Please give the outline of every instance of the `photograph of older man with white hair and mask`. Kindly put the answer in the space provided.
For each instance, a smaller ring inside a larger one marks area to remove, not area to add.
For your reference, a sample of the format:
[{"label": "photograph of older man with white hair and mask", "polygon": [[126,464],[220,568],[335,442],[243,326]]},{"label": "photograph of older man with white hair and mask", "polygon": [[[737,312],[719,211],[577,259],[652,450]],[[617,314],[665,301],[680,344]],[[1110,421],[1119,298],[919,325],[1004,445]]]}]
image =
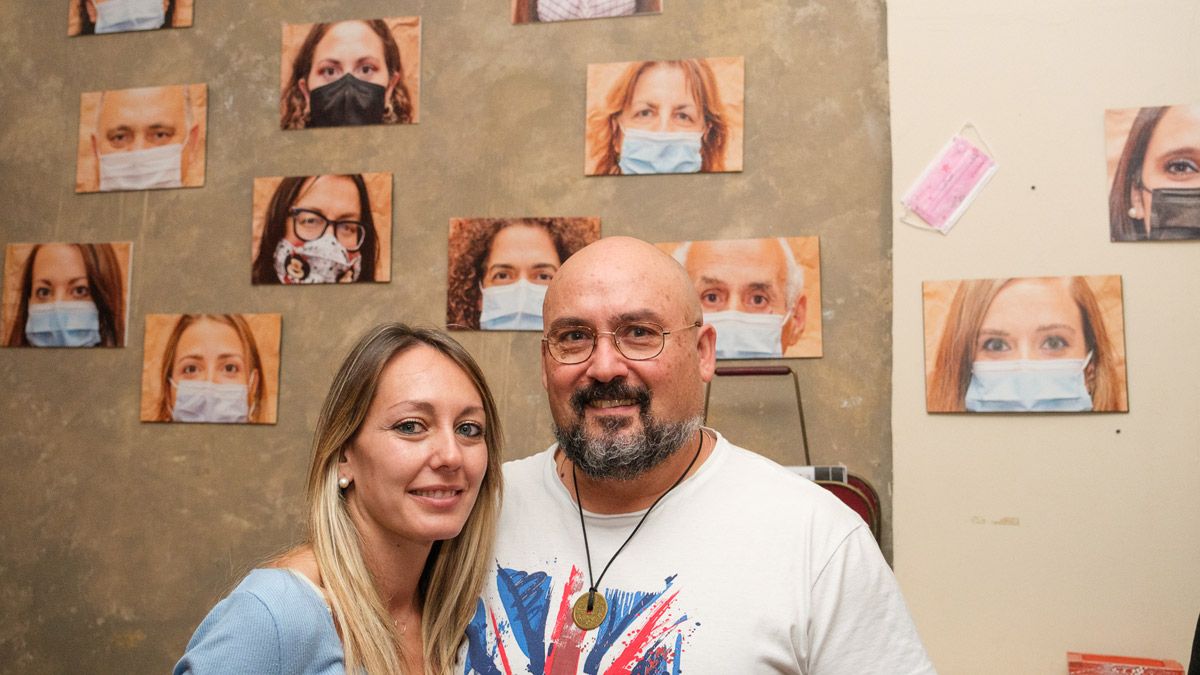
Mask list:
[{"label": "photograph of older man with white hair and mask", "polygon": [[205,177],[206,84],[193,84],[82,93],[77,162],[76,193],[174,188],[203,186]]},{"label": "photograph of older man with white hair and mask", "polygon": [[717,359],[750,359],[816,357],[822,356],[820,303],[819,242],[815,237],[774,238],[660,243],[658,247],[675,258],[688,272],[700,297],[705,322],[717,328]]}]

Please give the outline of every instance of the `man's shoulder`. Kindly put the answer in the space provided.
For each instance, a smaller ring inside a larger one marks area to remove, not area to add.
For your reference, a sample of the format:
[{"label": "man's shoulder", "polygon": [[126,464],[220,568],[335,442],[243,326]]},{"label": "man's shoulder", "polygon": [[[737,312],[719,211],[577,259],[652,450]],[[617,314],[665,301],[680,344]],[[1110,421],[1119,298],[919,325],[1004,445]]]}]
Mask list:
[{"label": "man's shoulder", "polygon": [[520,483],[525,483],[537,480],[542,473],[548,455],[553,453],[554,446],[524,457],[503,462],[502,468],[505,484]]}]

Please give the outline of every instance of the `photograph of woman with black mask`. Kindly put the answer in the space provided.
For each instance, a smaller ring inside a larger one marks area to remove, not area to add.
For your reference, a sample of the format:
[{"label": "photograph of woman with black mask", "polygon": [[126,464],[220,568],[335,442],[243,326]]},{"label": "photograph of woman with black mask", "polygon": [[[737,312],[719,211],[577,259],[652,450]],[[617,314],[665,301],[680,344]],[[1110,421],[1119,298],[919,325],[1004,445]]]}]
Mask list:
[{"label": "photograph of woman with black mask", "polygon": [[1128,410],[1125,362],[1121,276],[1108,275],[932,281],[923,283],[927,412],[1123,412]]},{"label": "photograph of woman with black mask", "polygon": [[352,20],[328,23],[284,25],[281,64],[281,129],[287,129],[385,124],[410,124],[418,122],[420,59],[420,17],[403,17],[368,20]]},{"label": "photograph of woman with black mask", "polygon": [[1110,241],[1176,240],[1200,239],[1200,103],[1195,104],[1106,111],[1106,134],[1110,188]]},{"label": "photograph of woman with black mask", "polygon": [[283,285],[366,282],[388,282],[390,278],[390,260],[392,173],[369,173],[361,174],[260,178],[254,181],[252,252],[252,283]]},{"label": "photograph of woman with black mask", "polygon": [[193,20],[193,0],[68,0],[68,36],[103,34],[133,31],[143,31],[170,28],[191,27]]},{"label": "photograph of woman with black mask", "polygon": [[449,264],[447,306],[447,326],[451,329],[512,330],[542,330],[542,303],[548,286],[560,266],[568,257],[600,237],[600,219],[586,218],[457,218],[451,220],[449,232]]},{"label": "photograph of woman with black mask", "polygon": [[146,328],[142,385],[141,422],[235,423],[275,424],[276,416],[281,314],[151,314],[146,316]]},{"label": "photograph of woman with black mask", "polygon": [[127,310],[129,303],[131,242],[112,243],[75,243],[9,244],[6,251],[3,303],[5,334],[3,345],[11,347],[122,347],[126,345]]}]

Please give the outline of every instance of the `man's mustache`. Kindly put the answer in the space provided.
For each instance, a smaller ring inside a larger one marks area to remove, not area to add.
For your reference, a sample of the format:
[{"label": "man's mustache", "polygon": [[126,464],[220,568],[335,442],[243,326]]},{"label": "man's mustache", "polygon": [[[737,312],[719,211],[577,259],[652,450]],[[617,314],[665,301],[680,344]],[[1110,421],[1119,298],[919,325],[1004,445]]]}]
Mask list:
[{"label": "man's mustache", "polygon": [[570,401],[573,409],[579,414],[583,414],[585,408],[594,401],[625,399],[634,401],[644,413],[647,410],[651,399],[650,391],[645,387],[636,387],[628,384],[622,379],[618,379],[608,382],[597,382],[576,390],[573,394]]}]

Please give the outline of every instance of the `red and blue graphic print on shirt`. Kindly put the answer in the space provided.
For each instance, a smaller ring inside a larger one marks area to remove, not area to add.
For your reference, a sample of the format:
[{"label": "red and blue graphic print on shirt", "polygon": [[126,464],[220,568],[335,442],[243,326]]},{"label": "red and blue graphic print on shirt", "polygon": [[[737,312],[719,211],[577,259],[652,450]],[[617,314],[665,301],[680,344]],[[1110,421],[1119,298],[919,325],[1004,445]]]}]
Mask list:
[{"label": "red and blue graphic print on shirt", "polygon": [[[464,673],[484,675],[570,675],[583,674],[679,675],[687,639],[700,624],[691,620],[675,606],[679,590],[671,588],[676,577],[667,577],[661,590],[651,592],[602,589],[609,611],[600,627],[588,632],[577,627],[571,617],[572,602],[585,588],[583,574],[573,565],[568,578],[556,594],[554,579],[543,571],[528,572],[497,566],[496,581],[501,607],[488,607],[480,600],[475,615],[467,629],[468,645]],[[552,630],[546,631],[551,620]]]}]

